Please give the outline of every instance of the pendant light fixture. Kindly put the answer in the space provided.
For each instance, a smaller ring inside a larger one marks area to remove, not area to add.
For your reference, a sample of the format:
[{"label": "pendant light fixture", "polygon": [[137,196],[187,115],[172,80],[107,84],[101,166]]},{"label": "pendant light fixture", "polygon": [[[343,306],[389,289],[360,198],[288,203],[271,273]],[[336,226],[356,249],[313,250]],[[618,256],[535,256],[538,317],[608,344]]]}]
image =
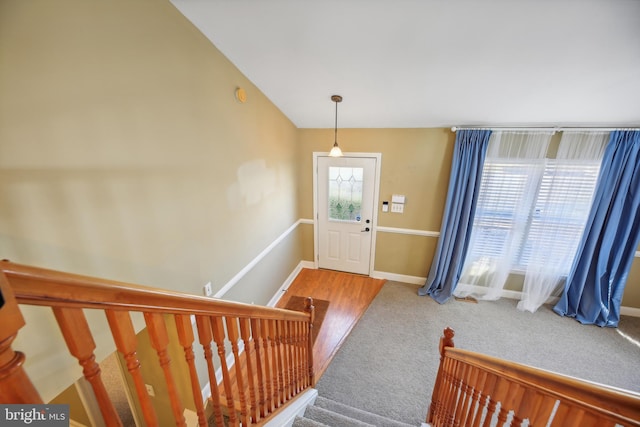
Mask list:
[{"label": "pendant light fixture", "polygon": [[337,113],[338,103],[342,101],[342,96],[338,95],[332,95],[331,98],[332,101],[335,102],[335,118],[334,139],[334,143],[332,148],[328,156],[335,157],[341,157],[343,154],[338,144],[337,139]]}]

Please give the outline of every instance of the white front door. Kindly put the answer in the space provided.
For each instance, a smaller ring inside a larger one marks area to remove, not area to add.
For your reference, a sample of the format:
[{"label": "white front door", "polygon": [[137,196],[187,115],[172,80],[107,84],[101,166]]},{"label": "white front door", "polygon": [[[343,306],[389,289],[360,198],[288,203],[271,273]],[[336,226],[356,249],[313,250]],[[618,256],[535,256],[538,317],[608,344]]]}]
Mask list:
[{"label": "white front door", "polygon": [[375,198],[377,181],[376,176],[379,158],[373,157],[343,157],[335,158],[323,156],[317,158],[317,235],[318,267],[323,268],[360,274],[370,274],[372,251]]}]

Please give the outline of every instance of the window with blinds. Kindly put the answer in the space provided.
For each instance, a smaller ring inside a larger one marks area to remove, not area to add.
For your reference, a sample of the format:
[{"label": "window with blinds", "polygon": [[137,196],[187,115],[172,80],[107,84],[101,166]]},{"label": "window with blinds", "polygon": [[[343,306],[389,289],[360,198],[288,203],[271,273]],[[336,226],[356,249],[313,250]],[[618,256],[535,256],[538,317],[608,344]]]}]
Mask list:
[{"label": "window with blinds", "polygon": [[[589,163],[561,162],[554,159],[546,159],[539,164],[505,161],[487,161],[484,166],[481,186],[474,221],[475,242],[472,256],[476,259],[484,257],[507,257],[516,271],[525,271],[530,260],[534,245],[549,243],[547,250],[560,258],[569,253],[572,259],[582,236],[585,214],[588,214],[600,166],[599,162]],[[572,195],[568,199],[567,192]]]}]

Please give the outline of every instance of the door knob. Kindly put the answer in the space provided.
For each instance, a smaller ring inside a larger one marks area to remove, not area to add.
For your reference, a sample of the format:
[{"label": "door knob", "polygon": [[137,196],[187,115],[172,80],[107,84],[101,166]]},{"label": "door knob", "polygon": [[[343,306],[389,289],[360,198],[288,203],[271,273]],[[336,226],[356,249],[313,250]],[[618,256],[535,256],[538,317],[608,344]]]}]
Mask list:
[{"label": "door knob", "polygon": [[371,230],[369,229],[371,228],[367,227],[363,230],[360,231],[363,232],[368,232]]}]

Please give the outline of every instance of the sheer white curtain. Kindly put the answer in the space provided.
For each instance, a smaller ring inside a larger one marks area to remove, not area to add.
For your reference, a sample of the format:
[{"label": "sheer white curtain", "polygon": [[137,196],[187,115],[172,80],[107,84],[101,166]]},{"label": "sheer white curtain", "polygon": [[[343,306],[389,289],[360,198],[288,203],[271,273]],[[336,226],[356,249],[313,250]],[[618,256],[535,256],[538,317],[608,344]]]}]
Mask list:
[{"label": "sheer white curtain", "polygon": [[534,132],[493,132],[489,143],[470,242],[461,276],[454,294],[458,297],[472,296],[477,299],[494,300],[504,295],[505,285],[513,274],[524,275],[524,283],[518,308],[534,312],[558,290],[570,269],[588,217],[601,161],[608,138],[608,132],[580,132],[564,131],[557,147],[550,147],[552,133]]},{"label": "sheer white curtain", "polygon": [[549,160],[544,177],[539,188],[537,201],[533,211],[527,243],[531,250],[525,275],[521,300],[518,304],[518,309],[534,312],[552,295],[557,296],[563,282],[569,272],[588,217],[601,162],[608,137],[608,132],[574,132],[564,131],[555,160]]},{"label": "sheer white curtain", "polygon": [[518,263],[523,237],[527,230],[527,220],[536,198],[537,188],[545,169],[545,158],[553,132],[493,132],[490,138],[470,242],[461,276],[453,296],[460,297],[472,296],[477,299],[495,300],[501,297],[504,286],[511,272]]}]

